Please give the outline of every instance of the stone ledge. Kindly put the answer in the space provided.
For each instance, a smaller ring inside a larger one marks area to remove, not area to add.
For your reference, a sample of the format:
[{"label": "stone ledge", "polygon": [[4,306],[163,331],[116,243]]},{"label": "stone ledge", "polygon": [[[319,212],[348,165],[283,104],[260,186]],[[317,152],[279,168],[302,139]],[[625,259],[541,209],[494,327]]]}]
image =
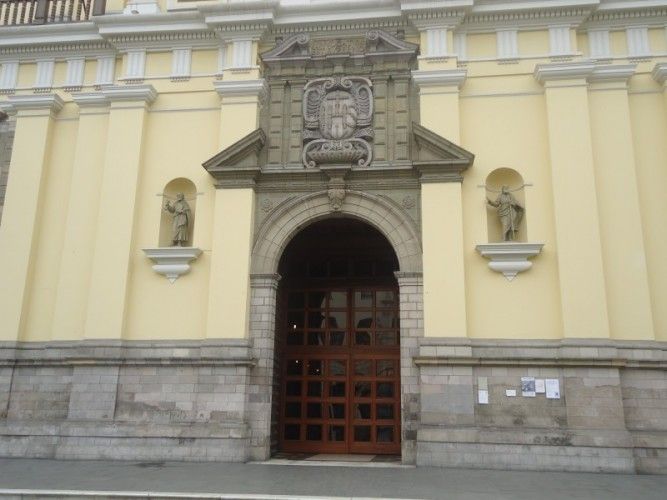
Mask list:
[{"label": "stone ledge", "polygon": [[559,366],[566,367],[577,366],[656,369],[661,370],[667,369],[667,342],[649,341],[629,341],[584,339],[540,340],[507,340],[450,338],[421,338],[420,343],[419,356],[414,359],[417,365],[510,366]]},{"label": "stone ledge", "polygon": [[39,436],[62,437],[142,438],[217,439],[247,439],[249,434],[247,425],[241,422],[227,422],[223,423],[213,422],[189,422],[164,424],[151,422],[132,422],[92,420],[88,421],[30,421],[26,420],[16,421],[0,421],[0,437],[26,437]]},{"label": "stone ledge", "polygon": [[[417,434],[417,440],[422,442],[447,443],[501,444],[522,445],[555,446],[577,447],[634,448],[633,437],[627,430],[583,429],[559,429],[523,427],[514,429],[491,427],[447,427],[422,425]],[[667,431],[663,435],[667,439]]]},{"label": "stone ledge", "polygon": [[257,361],[252,355],[252,347],[250,341],[243,339],[222,339],[218,340],[186,341],[96,341],[27,343],[19,342],[0,342],[0,366],[94,366],[107,365],[118,366],[133,365],[156,366],[240,366],[253,367]]}]

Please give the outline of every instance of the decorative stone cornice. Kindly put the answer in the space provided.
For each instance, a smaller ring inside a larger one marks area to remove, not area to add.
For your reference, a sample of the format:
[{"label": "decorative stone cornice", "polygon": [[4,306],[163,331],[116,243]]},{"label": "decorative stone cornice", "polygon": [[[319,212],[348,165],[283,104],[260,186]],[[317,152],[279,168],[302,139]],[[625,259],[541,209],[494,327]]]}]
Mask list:
[{"label": "decorative stone cornice", "polygon": [[636,64],[621,64],[619,65],[611,65],[595,66],[591,74],[586,78],[590,83],[607,82],[626,82],[635,74],[636,68]]},{"label": "decorative stone cornice", "polygon": [[503,243],[497,243],[481,244],[476,246],[476,250],[484,257],[489,259],[488,267],[492,270],[503,274],[508,281],[512,281],[516,277],[518,273],[526,271],[532,267],[532,263],[527,259],[537,256],[541,251],[544,243],[501,242]]},{"label": "decorative stone cornice", "polygon": [[8,100],[2,103],[2,110],[9,114],[19,111],[37,111],[41,110],[50,112],[52,114],[56,114],[61,110],[64,105],[64,101],[56,94],[36,94],[34,95],[13,95],[8,97]]},{"label": "decorative stone cornice", "polygon": [[94,107],[100,107],[109,106],[111,101],[110,101],[109,97],[100,92],[78,92],[76,93],[72,93],[72,98],[75,103],[81,108]]},{"label": "decorative stone cornice", "polygon": [[100,93],[112,102],[123,101],[142,101],[146,104],[151,104],[157,97],[157,92],[153,86],[149,84],[143,84],[139,85],[112,85],[105,87],[100,90]]},{"label": "decorative stone cornice", "polygon": [[213,82],[214,88],[220,97],[237,96],[257,97],[262,98],[266,93],[266,83],[264,79],[258,79],[254,80],[220,81],[217,80]]},{"label": "decorative stone cornice", "polygon": [[473,154],[423,126],[412,122],[412,135],[416,146],[413,161],[413,165],[420,175],[420,183],[461,182],[463,172],[471,166],[474,160]]},{"label": "decorative stone cornice", "polygon": [[592,74],[595,68],[595,64],[590,62],[574,62],[570,63],[537,64],[534,71],[534,76],[537,81],[542,84],[551,81],[586,79]]},{"label": "decorative stone cornice", "polygon": [[202,164],[206,171],[217,180],[217,187],[224,188],[239,188],[254,187],[256,180],[260,173],[260,154],[266,142],[266,136],[262,129],[257,129],[235,143],[229,146]]},{"label": "decorative stone cornice", "polygon": [[459,89],[466,80],[467,70],[463,69],[448,69],[444,70],[418,70],[412,71],[412,77],[414,82],[421,88],[431,86],[455,86]]},{"label": "decorative stone cornice", "polygon": [[657,63],[654,68],[652,72],[652,76],[655,81],[662,85],[664,85],[667,78],[667,63]]}]

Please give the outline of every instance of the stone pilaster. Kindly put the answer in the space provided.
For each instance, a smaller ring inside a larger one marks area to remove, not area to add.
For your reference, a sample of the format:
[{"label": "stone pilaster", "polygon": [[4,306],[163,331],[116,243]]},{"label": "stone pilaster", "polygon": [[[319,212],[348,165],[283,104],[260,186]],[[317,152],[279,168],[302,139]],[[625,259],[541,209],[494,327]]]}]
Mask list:
[{"label": "stone pilaster", "polygon": [[247,394],[247,420],[250,427],[250,458],[256,460],[265,460],[270,457],[271,449],[271,435],[274,383],[274,372],[276,368],[275,338],[276,326],[276,304],[279,275],[253,274],[251,278],[251,300],[249,332],[253,350],[253,355],[256,359],[257,363],[250,373]]},{"label": "stone pilaster", "polygon": [[106,86],[101,92],[111,103],[104,162],[101,183],[94,249],[94,256],[91,269],[86,321],[84,331],[86,338],[97,338],[116,339],[122,337],[126,310],[127,284],[130,264],[130,255],[134,225],[137,189],[141,164],[145,121],[148,106],[156,99],[157,93],[151,85]]},{"label": "stone pilaster", "polygon": [[414,464],[416,460],[416,440],[420,422],[421,398],[419,371],[412,359],[419,354],[419,341],[424,336],[423,299],[423,282],[421,273],[395,272],[399,287],[400,315],[401,383],[401,416],[402,420],[401,429],[402,459],[404,463]]},{"label": "stone pilaster", "polygon": [[[424,288],[424,335],[432,336],[467,337],[464,262],[463,217],[461,174],[452,172],[435,176],[424,172],[421,177],[421,199]],[[459,104],[459,90],[466,78],[466,70],[456,69],[427,71],[413,71],[412,76],[419,88],[421,116],[421,125],[455,143],[460,141]],[[449,119],[442,120],[443,115]]]},{"label": "stone pilaster", "polygon": [[72,178],[76,183],[76,188],[71,190],[65,213],[64,236],[52,330],[52,339],[78,339],[83,338],[89,287],[88,277],[92,266],[94,249],[97,217],[100,199],[100,191],[103,173],[105,148],[107,137],[106,131],[109,119],[109,99],[101,92],[93,93],[75,93],[72,98],[79,108],[79,118],[76,144],[72,169]]},{"label": "stone pilaster", "polygon": [[587,79],[594,69],[593,63],[539,64],[535,70],[535,78],[544,85],[546,106],[553,195],[555,216],[556,241],[564,337],[609,338],[609,324],[600,231],[600,223],[596,190]]},{"label": "stone pilaster", "polygon": [[54,117],[64,105],[62,99],[56,94],[10,96],[3,105],[7,111],[14,111],[18,112],[8,186],[3,213],[3,222],[0,228],[0,253],[3,257],[0,263],[0,272],[4,290],[11,290],[0,302],[0,318],[2,318],[2,332],[0,336],[3,340],[18,340],[25,320],[31,271],[33,263],[39,224],[39,211],[49,165],[50,141],[54,123]]},{"label": "stone pilaster", "polygon": [[[635,65],[616,65],[597,65],[588,78],[592,142],[595,165],[595,179],[600,221],[600,231],[611,338],[654,340],[654,333],[648,271],[647,270],[635,155],[628,89],[629,81],[635,73]],[[622,193],[623,202],[619,203],[619,193]],[[633,290],[629,297],[627,290]]]}]

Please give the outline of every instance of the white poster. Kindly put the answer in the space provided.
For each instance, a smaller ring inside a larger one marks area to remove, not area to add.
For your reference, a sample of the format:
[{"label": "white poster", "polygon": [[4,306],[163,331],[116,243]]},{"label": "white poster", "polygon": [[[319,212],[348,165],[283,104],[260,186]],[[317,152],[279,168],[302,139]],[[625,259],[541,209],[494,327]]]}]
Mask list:
[{"label": "white poster", "polygon": [[514,389],[506,389],[505,394],[506,392],[506,397],[516,397],[517,393],[518,392]]},{"label": "white poster", "polygon": [[546,385],[546,399],[560,399],[559,380],[557,379],[546,379],[545,383]]},{"label": "white poster", "polygon": [[478,398],[479,404],[489,404],[489,395],[488,390],[479,390],[478,393]]},{"label": "white poster", "polygon": [[537,394],[541,394],[545,393],[545,379],[536,379],[535,382],[535,391]]},{"label": "white poster", "polygon": [[521,389],[523,397],[535,397],[536,394],[535,389],[535,377],[521,377]]}]

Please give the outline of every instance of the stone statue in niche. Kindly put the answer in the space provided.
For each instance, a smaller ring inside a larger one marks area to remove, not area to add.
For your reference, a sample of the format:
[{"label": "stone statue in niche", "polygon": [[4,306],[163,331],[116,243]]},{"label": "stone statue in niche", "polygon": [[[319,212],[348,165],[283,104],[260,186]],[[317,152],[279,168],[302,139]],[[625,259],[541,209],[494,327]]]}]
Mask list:
[{"label": "stone statue in niche", "polygon": [[515,240],[522,219],[524,215],[524,208],[520,206],[518,202],[511,192],[509,186],[503,186],[495,202],[487,197],[487,202],[489,206],[496,208],[498,216],[502,226],[502,231],[503,241],[511,241]]},{"label": "stone statue in niche", "polygon": [[372,148],[370,142],[375,134],[372,127],[373,107],[372,82],[364,77],[337,77],[322,78],[309,81],[304,88],[303,107],[303,117],[304,121],[303,138],[304,145],[302,159],[305,166],[311,168],[324,164],[356,164],[360,166],[368,166],[372,159]]},{"label": "stone statue in niche", "polygon": [[189,231],[191,223],[191,209],[185,198],[183,193],[177,193],[176,198],[174,202],[167,201],[163,209],[173,215],[172,232],[172,246],[187,246]]}]

